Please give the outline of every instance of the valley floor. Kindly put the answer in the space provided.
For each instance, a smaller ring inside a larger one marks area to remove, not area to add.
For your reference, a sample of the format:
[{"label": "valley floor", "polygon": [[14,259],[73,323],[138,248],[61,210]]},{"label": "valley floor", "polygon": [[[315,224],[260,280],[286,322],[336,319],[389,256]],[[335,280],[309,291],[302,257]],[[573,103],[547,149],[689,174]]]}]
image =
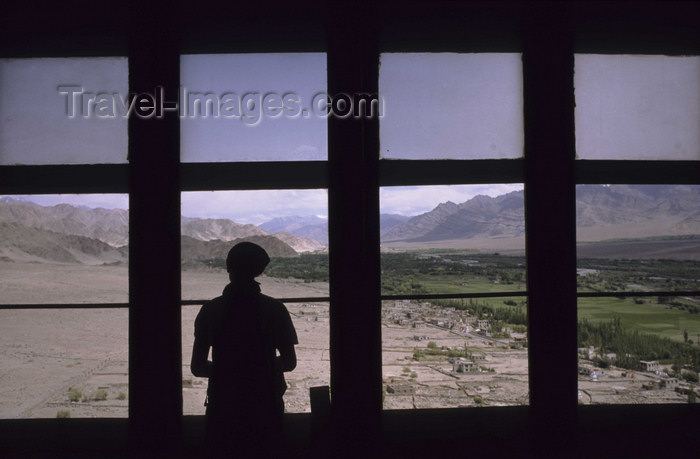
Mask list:
[{"label": "valley floor", "polygon": [[[59,414],[74,417],[126,417],[128,412],[128,309],[73,309],[0,310],[0,418],[56,418]],[[384,406],[388,409],[402,409],[438,407],[518,405],[528,404],[527,349],[513,339],[491,339],[472,330],[462,331],[432,324],[430,320],[443,312],[428,304],[386,302],[382,309]],[[126,303],[128,283],[126,266],[95,266],[0,262],[0,303]],[[309,387],[329,385],[330,379],[328,302],[287,302],[299,338],[297,369],[288,375],[289,390],[285,396],[287,412],[309,412]],[[650,391],[641,386],[654,376],[639,374],[633,381],[612,371],[598,381],[580,380],[582,403],[678,403],[684,398],[671,391]],[[200,306],[182,306],[182,360],[184,415],[203,414],[207,380],[193,377],[189,371],[194,321]],[[218,296],[227,282],[226,272],[183,272],[182,285],[183,299],[204,300]],[[262,291],[272,297],[328,297],[328,284],[262,277]],[[467,349],[475,355],[476,371],[455,372],[454,358],[443,355],[415,360],[415,349],[426,350],[430,341],[443,350]],[[420,315],[423,323],[416,328],[409,322],[396,320],[397,313],[412,310],[414,318]]]}]

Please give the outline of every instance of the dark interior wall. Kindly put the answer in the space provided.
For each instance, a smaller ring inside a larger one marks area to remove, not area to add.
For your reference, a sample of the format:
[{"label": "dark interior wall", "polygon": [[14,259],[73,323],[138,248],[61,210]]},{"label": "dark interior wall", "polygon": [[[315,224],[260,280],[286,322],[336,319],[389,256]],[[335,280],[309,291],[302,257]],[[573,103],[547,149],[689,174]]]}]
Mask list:
[{"label": "dark interior wall", "polygon": [[[377,120],[329,123],[329,162],[310,171],[303,165],[282,165],[266,170],[266,185],[283,184],[291,166],[308,175],[304,183],[329,187],[332,301],[331,333],[333,412],[327,443],[313,434],[311,415],[287,415],[291,448],[303,455],[324,457],[700,457],[700,413],[696,406],[576,406],[576,343],[574,184],[605,173],[627,183],[653,183],[661,174],[683,183],[700,183],[698,165],[685,163],[614,165],[614,172],[593,162],[578,168],[574,155],[572,52],[700,54],[700,8],[693,3],[435,2],[387,2],[366,6],[350,2],[283,5],[270,2],[217,5],[206,1],[164,4],[109,2],[13,3],[3,5],[0,17],[0,53],[5,57],[129,55],[131,88],[178,87],[177,60],[180,52],[295,51],[327,51],[329,66],[329,92],[376,91],[376,64],[379,51],[514,51],[523,53],[526,139],[524,159],[500,165],[494,161],[455,166],[378,162]],[[526,182],[528,289],[533,309],[529,310],[531,407],[382,412],[379,318],[377,187],[407,176],[415,183],[489,183],[495,175]],[[246,179],[239,186],[257,187],[255,170],[239,164],[215,170],[177,164],[178,126],[172,119],[158,125],[130,123],[130,165],[115,167],[93,167],[76,175],[77,168],[0,166],[0,193],[106,190],[130,191],[134,247],[144,247],[131,257],[130,420],[0,420],[0,451],[16,457],[120,457],[132,451],[153,458],[165,453],[195,457],[204,432],[202,417],[181,418],[179,320],[179,275],[178,239],[179,189],[196,189],[209,182],[222,189],[230,183],[229,173]],[[144,281],[164,286],[165,295],[155,296]],[[343,343],[360,336],[360,347],[350,350]],[[171,240],[154,252],[154,238]],[[361,314],[347,314],[357,304],[364,305]]]}]

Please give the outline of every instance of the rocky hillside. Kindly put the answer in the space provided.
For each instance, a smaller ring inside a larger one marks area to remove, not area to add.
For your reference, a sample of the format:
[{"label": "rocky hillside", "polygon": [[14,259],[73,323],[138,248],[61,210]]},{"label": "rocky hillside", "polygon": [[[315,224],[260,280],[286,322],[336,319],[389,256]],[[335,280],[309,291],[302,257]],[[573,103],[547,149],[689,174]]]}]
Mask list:
[{"label": "rocky hillside", "polygon": [[[587,240],[601,240],[622,237],[641,237],[700,234],[700,186],[626,185],[582,185],[577,187],[577,226],[580,238]],[[516,237],[524,235],[524,191],[518,191],[492,198],[480,195],[460,204],[445,202],[431,210],[381,232],[382,242],[401,241],[420,242],[476,238]]]},{"label": "rocky hillside", "polygon": [[279,217],[271,220],[260,225],[260,228],[269,233],[273,233],[284,232],[298,237],[316,240],[326,246],[328,245],[328,224],[326,219],[311,214],[311,216],[299,216]]},{"label": "rocky hillside", "polygon": [[239,224],[227,219],[200,219],[181,217],[181,234],[202,241],[210,241],[214,240],[231,241],[240,238],[251,236],[260,236],[269,234],[252,224]]},{"label": "rocky hillside", "polygon": [[433,210],[414,217],[405,222],[394,226],[381,233],[382,241],[388,242],[401,240],[412,241],[434,241],[456,239],[466,239],[476,237],[512,237],[524,235],[524,222],[523,191],[511,193],[493,198],[481,195],[463,203],[457,204],[450,201],[440,204]]},{"label": "rocky hillside", "polygon": [[128,257],[128,251],[126,247],[115,248],[99,240],[77,235],[68,235],[52,231],[36,228],[31,228],[15,223],[0,222],[0,260],[7,261],[65,263],[76,263],[92,265],[100,265],[126,262]]},{"label": "rocky hillside", "polygon": [[582,227],[605,226],[634,223],[657,227],[660,232],[666,234],[675,234],[700,233],[700,186],[630,185],[615,185],[613,186],[581,186],[577,188],[577,226]]},{"label": "rocky hillside", "polygon": [[270,235],[260,235],[241,238],[226,242],[220,240],[202,241],[186,236],[182,236],[181,253],[182,264],[184,268],[191,269],[198,269],[208,267],[220,268],[225,266],[225,259],[231,247],[239,242],[248,241],[258,244],[266,250],[270,257],[295,257],[299,254],[287,244],[275,237]]},{"label": "rocky hillside", "polygon": [[[5,260],[40,261],[97,264],[125,262],[128,254],[128,213],[124,210],[93,209],[63,204],[48,207],[3,197],[0,201],[0,257]],[[623,238],[644,238],[658,236],[700,235],[700,186],[585,185],[577,187],[577,235],[580,241],[598,241]],[[394,215],[380,215],[382,242],[426,242],[464,240],[472,238],[502,238],[521,237],[525,234],[523,190],[495,197],[477,196],[463,203],[444,202],[428,212],[411,218]],[[258,227],[251,225],[242,225],[226,219],[198,219],[182,217],[183,264],[222,257],[236,240],[245,239],[258,241],[274,256],[294,256],[298,253],[325,250],[327,242],[327,220],[316,216],[276,218]]]},{"label": "rocky hillside", "polygon": [[[128,211],[121,209],[88,208],[64,204],[52,206],[43,206],[27,201],[5,197],[0,199],[0,223],[14,223],[29,228],[48,230],[66,235],[77,235],[101,241],[114,247],[120,247],[128,245]],[[270,233],[252,224],[239,224],[228,219],[209,219],[191,218],[182,216],[181,221],[181,234],[202,241],[220,240],[228,242],[252,236],[266,236]],[[279,232],[274,236],[291,246],[297,253],[324,250],[326,245],[318,240],[285,232]],[[322,240],[327,241],[327,229],[321,228],[307,233],[315,234]]]},{"label": "rocky hillside", "polygon": [[[0,261],[11,262],[60,263],[75,263],[91,265],[118,264],[128,262],[128,245],[116,248],[96,239],[75,235],[68,235],[43,229],[31,228],[15,223],[0,222]],[[210,265],[210,261],[225,259],[229,249],[237,242],[250,241],[264,247],[271,257],[294,257],[299,255],[292,247],[272,235],[258,235],[240,238],[227,242],[218,240],[202,241],[186,236],[182,236],[181,253],[182,264],[186,267],[201,267]]]},{"label": "rocky hillside", "polygon": [[323,251],[327,249],[326,245],[314,239],[301,237],[281,231],[273,234],[273,236],[290,246],[298,253]]},{"label": "rocky hillside", "polygon": [[128,211],[121,209],[88,208],[62,204],[51,206],[43,206],[27,201],[14,200],[5,198],[0,201],[0,222],[9,223],[16,223],[26,227],[47,230],[68,235],[77,235],[99,240],[115,247],[119,247],[128,244]]}]

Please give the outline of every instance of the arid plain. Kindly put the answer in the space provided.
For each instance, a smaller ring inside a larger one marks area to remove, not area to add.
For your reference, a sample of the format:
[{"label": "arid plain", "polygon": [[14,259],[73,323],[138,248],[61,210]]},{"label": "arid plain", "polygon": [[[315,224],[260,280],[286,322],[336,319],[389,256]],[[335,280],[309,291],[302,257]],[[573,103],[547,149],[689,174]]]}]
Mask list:
[{"label": "arid plain", "polygon": [[[71,417],[126,417],[128,410],[128,312],[127,308],[111,309],[69,309],[0,310],[0,418],[54,418],[61,412],[69,412]],[[87,266],[83,265],[10,262],[0,263],[0,302],[4,304],[65,303],[127,303],[128,273],[126,266]],[[285,397],[287,410],[291,412],[309,411],[308,387],[329,384],[328,327],[328,303],[288,303],[300,340],[297,350],[299,361],[297,369],[288,375],[289,389]],[[203,414],[207,380],[192,377],[189,369],[194,323],[199,306],[182,306],[183,401],[185,414]],[[183,299],[208,299],[219,295],[227,282],[226,272],[193,272],[183,271],[182,286]],[[278,297],[324,297],[328,295],[327,285],[261,277],[263,293]]]},{"label": "arid plain", "polygon": [[[109,309],[67,309],[0,310],[0,418],[53,418],[62,413],[71,417],[126,417],[128,412],[128,312],[127,308]],[[413,394],[385,394],[385,407],[391,409],[434,407],[450,407],[474,405],[476,395],[488,405],[527,404],[527,354],[525,349],[508,349],[503,345],[472,335],[462,335],[430,325],[420,332],[441,346],[456,348],[466,345],[475,352],[483,352],[487,359],[481,365],[495,369],[490,373],[473,372],[456,375],[446,358],[440,361],[420,362],[412,359],[415,348],[425,348],[428,342],[415,340],[417,331],[409,326],[398,326],[387,319],[394,303],[384,303],[382,324],[385,389],[404,383],[412,386]],[[13,262],[0,262],[0,301],[4,304],[37,303],[127,303],[127,267]],[[301,342],[297,345],[298,367],[286,376],[289,388],[284,398],[287,412],[310,412],[309,387],[330,385],[329,335],[329,306],[327,302],[286,302]],[[182,306],[183,411],[185,415],[203,414],[207,380],[191,376],[189,369],[194,323],[200,305]],[[202,300],[218,296],[227,282],[226,272],[183,271],[182,294],[184,300]],[[279,298],[328,297],[328,283],[307,283],[297,280],[264,277],[260,277],[263,293]]]}]

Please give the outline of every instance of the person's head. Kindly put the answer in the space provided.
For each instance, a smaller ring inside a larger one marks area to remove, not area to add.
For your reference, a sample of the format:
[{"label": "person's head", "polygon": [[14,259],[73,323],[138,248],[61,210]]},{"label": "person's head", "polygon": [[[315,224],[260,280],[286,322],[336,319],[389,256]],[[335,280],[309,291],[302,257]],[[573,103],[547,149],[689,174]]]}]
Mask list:
[{"label": "person's head", "polygon": [[229,252],[226,261],[226,266],[231,280],[251,280],[261,274],[269,263],[270,259],[266,251],[258,245],[250,242],[242,242],[235,245]]}]

